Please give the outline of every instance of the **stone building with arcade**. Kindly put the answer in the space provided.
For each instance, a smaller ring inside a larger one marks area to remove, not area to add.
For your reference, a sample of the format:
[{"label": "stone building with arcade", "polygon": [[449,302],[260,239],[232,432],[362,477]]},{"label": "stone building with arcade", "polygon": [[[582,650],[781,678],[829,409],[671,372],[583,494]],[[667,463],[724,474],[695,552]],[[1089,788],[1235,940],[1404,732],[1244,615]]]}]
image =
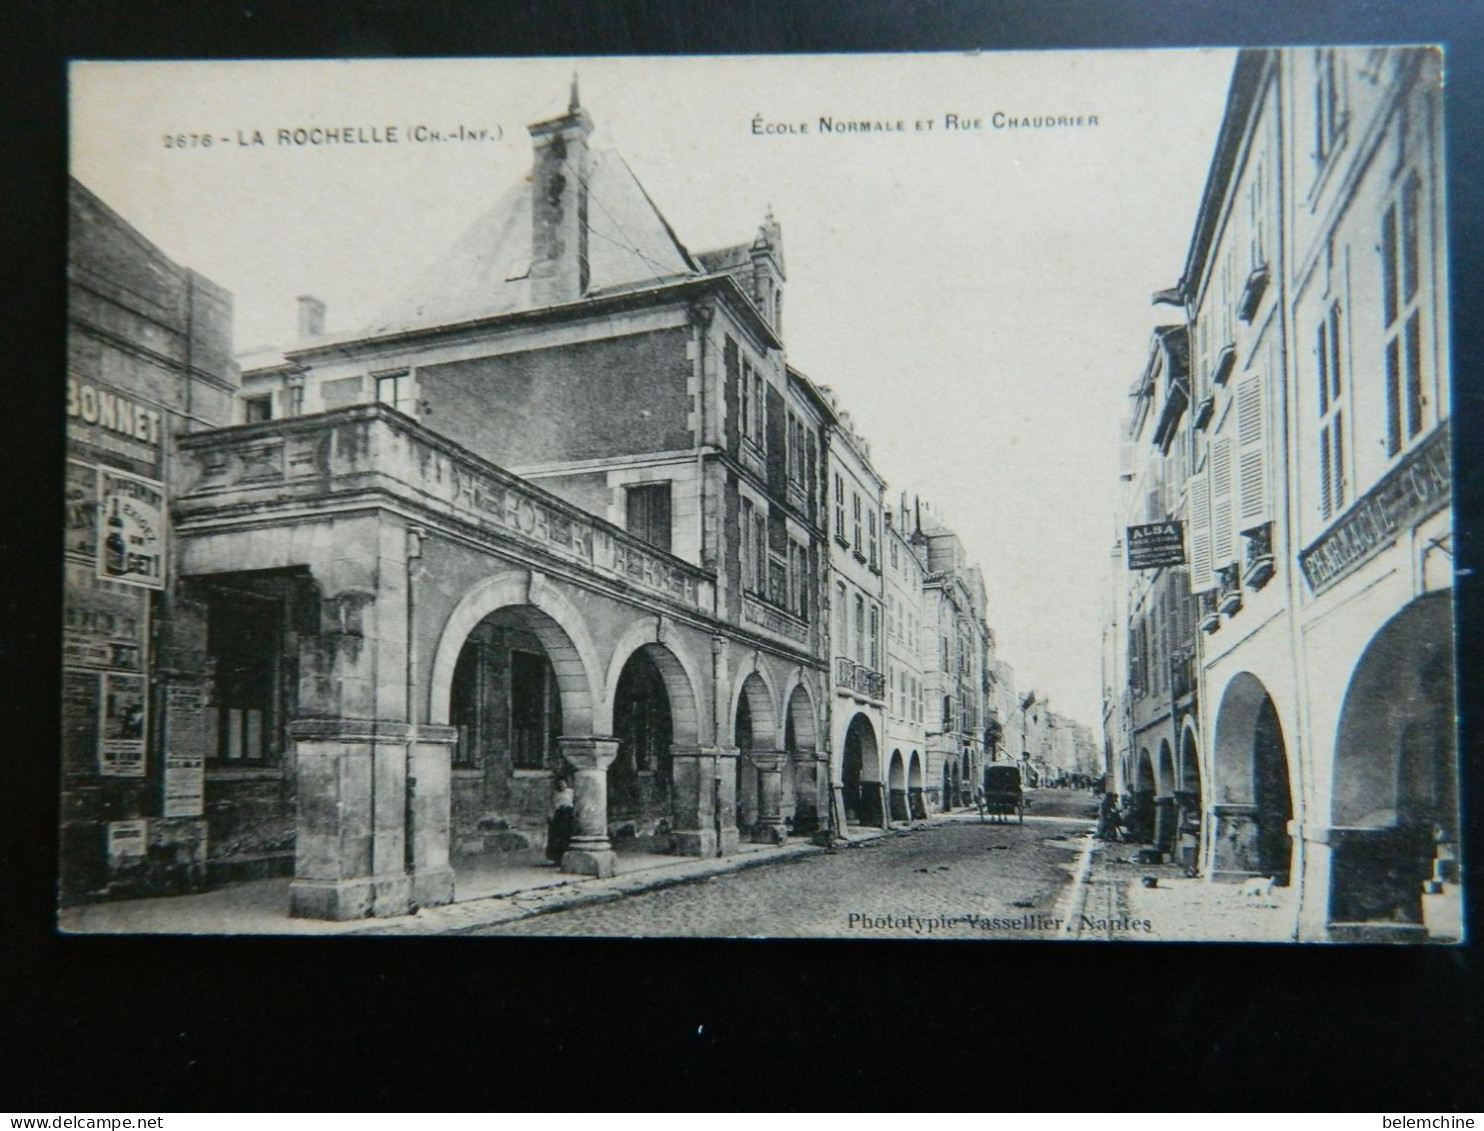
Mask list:
[{"label": "stone building with arcade", "polygon": [[[1173,709],[1192,701],[1170,756],[1144,757],[1139,718],[1129,719],[1124,784],[1166,797],[1185,790],[1199,800],[1201,868],[1213,880],[1265,876],[1296,890],[1296,934],[1302,940],[1447,940],[1461,937],[1457,724],[1455,709],[1449,345],[1440,52],[1419,47],[1240,51],[1187,259],[1177,286],[1155,297],[1184,311],[1189,378],[1150,385],[1147,457],[1173,455],[1160,513],[1188,521],[1190,602],[1155,628],[1164,643],[1195,642],[1195,687],[1173,687]],[[1129,692],[1161,678],[1161,662],[1144,669],[1141,615],[1150,581],[1131,581],[1125,605],[1129,618]]]},{"label": "stone building with arcade", "polygon": [[[612,875],[617,850],[728,854],[744,838],[773,842],[816,828],[827,805],[822,406],[787,374],[781,336],[784,272],[781,233],[771,217],[743,244],[696,255],[680,243],[620,157],[588,144],[594,126],[573,93],[567,113],[531,127],[533,165],[449,251],[363,330],[329,335],[323,306],[301,298],[300,342],[255,356],[244,374],[240,424],[183,438],[176,505],[180,576],[205,621],[215,675],[204,738],[208,796],[240,780],[274,783],[242,819],[245,850],[292,858],[294,914],[335,919],[392,914],[453,899],[456,856],[541,849],[556,776],[572,778],[578,832],[561,862],[568,871]],[[292,834],[250,847],[251,827],[276,828],[292,813]]]},{"label": "stone building with arcade", "polygon": [[[983,584],[946,528],[889,527],[880,475],[835,397],[787,365],[782,337],[785,273],[781,228],[769,213],[749,240],[707,252],[687,249],[618,154],[598,148],[575,88],[566,113],[531,126],[532,166],[437,260],[363,327],[337,332],[318,298],[299,296],[297,341],[231,357],[231,296],[164,257],[79,185],[75,187],[69,505],[64,901],[188,889],[253,877],[290,876],[288,913],[331,920],[392,916],[470,896],[469,878],[541,861],[555,793],[572,787],[575,833],[557,863],[571,873],[612,876],[623,854],[729,855],[748,842],[839,836],[969,802],[988,667]],[[926,650],[949,641],[933,685],[953,711],[933,762]]]}]

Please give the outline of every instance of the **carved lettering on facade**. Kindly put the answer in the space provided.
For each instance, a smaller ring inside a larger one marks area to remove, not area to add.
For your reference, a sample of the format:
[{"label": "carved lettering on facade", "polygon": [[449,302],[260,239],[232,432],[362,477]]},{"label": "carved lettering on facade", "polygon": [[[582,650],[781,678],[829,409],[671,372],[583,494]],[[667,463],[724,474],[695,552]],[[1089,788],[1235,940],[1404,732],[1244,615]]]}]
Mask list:
[{"label": "carved lettering on facade", "polygon": [[1449,428],[1446,423],[1355,504],[1350,511],[1300,555],[1300,564],[1313,592],[1324,591],[1376,555],[1403,530],[1446,505],[1451,497],[1451,463],[1449,453]]}]

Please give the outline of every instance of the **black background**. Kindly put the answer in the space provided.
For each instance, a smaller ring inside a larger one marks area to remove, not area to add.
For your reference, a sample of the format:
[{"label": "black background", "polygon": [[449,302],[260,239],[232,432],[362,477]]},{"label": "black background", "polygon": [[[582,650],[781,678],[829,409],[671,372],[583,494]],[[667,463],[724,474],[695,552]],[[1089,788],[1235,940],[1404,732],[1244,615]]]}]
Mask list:
[{"label": "black background", "polygon": [[[1478,947],[1429,950],[1023,944],[428,940],[70,939],[53,935],[59,682],[60,548],[65,190],[65,59],[94,58],[720,53],[1399,42],[1446,43],[1460,567],[1477,566],[1481,172],[1484,12],[1474,3],[1071,2],[648,3],[343,0],[336,2],[10,2],[0,13],[4,61],[0,178],[5,197],[0,423],[0,618],[0,943],[0,1108],[45,1112],[204,1110],[711,1107],[913,1111],[947,1106],[997,1110],[1347,1109],[1420,1112],[1480,1107]],[[1479,681],[1477,584],[1460,578],[1460,677],[1470,781],[1480,780],[1472,735]],[[1468,793],[1468,844],[1478,844],[1476,793]]]}]

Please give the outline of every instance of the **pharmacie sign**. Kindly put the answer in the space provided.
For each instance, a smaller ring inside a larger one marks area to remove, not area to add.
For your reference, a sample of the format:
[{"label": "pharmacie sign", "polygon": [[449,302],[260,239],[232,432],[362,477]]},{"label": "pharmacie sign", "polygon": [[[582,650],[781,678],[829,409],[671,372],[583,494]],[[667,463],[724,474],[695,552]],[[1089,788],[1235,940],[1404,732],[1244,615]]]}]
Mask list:
[{"label": "pharmacie sign", "polygon": [[100,466],[98,470],[97,551],[97,575],[106,580],[158,589],[163,588],[166,545],[165,493],[163,484]]},{"label": "pharmacie sign", "polygon": [[1152,569],[1185,564],[1186,560],[1183,536],[1183,523],[1175,520],[1157,523],[1129,526],[1126,530],[1128,568],[1132,570]]}]

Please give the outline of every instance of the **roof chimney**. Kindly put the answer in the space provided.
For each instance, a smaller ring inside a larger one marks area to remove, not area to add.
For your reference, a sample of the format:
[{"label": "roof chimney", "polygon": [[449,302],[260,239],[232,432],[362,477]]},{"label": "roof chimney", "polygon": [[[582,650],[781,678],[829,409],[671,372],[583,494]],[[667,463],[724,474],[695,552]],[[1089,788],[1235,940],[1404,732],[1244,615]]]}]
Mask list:
[{"label": "roof chimney", "polygon": [[587,291],[589,276],[587,238],[588,181],[590,169],[587,140],[593,129],[589,115],[580,107],[577,78],[574,72],[567,112],[562,116],[527,127],[533,141],[532,204],[532,249],[530,275],[533,305],[542,306],[575,301]]},{"label": "roof chimney", "polygon": [[297,297],[298,313],[298,337],[301,341],[324,335],[325,329],[326,303],[314,296],[305,294]]}]

